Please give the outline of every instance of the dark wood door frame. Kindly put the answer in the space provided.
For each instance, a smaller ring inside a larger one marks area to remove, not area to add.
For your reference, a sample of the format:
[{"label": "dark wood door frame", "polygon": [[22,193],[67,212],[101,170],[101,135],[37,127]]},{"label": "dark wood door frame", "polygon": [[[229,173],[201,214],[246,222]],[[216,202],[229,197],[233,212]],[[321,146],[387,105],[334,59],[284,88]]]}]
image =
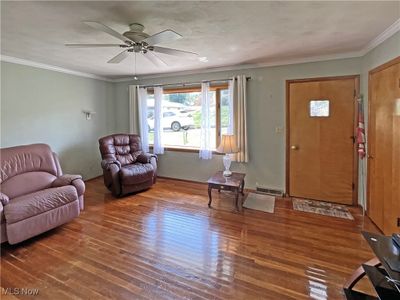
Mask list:
[{"label": "dark wood door frame", "polygon": [[[374,73],[378,72],[398,63],[400,63],[400,56],[397,57],[369,71],[368,78],[368,120],[371,120],[371,101],[369,101],[371,93],[371,77]],[[367,207],[366,211],[369,216],[370,200],[370,165],[367,159],[367,168],[366,189],[366,201]],[[372,125],[369,121],[368,124],[367,136],[371,136],[372,132]],[[371,140],[367,139],[367,152],[369,148],[370,150],[371,148],[370,141]],[[367,158],[368,160],[368,155]]]},{"label": "dark wood door frame", "polygon": [[[356,138],[357,134],[357,128],[358,104],[356,100],[360,93],[360,75],[348,75],[346,76],[322,77],[313,78],[299,79],[286,80],[286,126],[285,130],[286,134],[285,148],[286,166],[286,172],[285,176],[286,180],[286,187],[285,192],[286,196],[290,196],[290,84],[295,83],[307,82],[320,81],[324,81],[346,79],[355,79],[354,108],[354,113],[353,124],[354,122],[353,134]],[[355,141],[353,148],[353,182],[354,186],[353,193],[353,205],[358,206],[358,157],[357,144]]]}]

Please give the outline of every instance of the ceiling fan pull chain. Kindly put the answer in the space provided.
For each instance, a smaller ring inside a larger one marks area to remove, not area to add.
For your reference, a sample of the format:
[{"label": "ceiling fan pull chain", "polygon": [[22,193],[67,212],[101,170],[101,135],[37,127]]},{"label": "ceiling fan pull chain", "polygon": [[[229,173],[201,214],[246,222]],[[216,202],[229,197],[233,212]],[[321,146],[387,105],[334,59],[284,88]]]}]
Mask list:
[{"label": "ceiling fan pull chain", "polygon": [[136,69],[136,64],[137,66],[136,62],[136,58],[137,54],[135,51],[134,56],[134,80],[138,80],[138,78],[136,74],[137,70]]}]

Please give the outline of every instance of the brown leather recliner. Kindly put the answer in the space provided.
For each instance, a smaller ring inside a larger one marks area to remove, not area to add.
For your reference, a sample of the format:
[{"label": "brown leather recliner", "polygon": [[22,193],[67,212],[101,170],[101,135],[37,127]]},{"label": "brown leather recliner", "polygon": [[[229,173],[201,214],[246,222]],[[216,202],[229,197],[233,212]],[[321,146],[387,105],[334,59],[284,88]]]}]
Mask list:
[{"label": "brown leather recliner", "polygon": [[104,182],[107,188],[117,197],[131,193],[137,192],[149,188],[156,182],[157,166],[157,156],[155,155],[143,152],[140,137],[134,134],[114,134],[99,139],[99,146],[102,157],[101,165],[103,170]]}]

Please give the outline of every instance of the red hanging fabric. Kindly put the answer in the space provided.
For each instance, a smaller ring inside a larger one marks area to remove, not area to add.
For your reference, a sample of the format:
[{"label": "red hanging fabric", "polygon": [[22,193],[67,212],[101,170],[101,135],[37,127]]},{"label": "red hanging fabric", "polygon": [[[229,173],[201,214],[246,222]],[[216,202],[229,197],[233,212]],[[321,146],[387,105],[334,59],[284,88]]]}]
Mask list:
[{"label": "red hanging fabric", "polygon": [[357,137],[357,149],[360,160],[364,158],[366,154],[366,150],[365,143],[366,145],[365,132],[363,107],[362,98],[358,99],[358,116]]}]

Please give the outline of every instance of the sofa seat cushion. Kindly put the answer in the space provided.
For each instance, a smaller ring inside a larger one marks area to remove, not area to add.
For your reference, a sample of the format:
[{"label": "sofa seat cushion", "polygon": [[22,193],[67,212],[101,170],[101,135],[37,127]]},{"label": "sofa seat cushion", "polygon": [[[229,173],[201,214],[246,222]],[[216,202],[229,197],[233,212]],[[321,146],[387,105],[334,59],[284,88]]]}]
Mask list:
[{"label": "sofa seat cushion", "polygon": [[126,165],[122,167],[121,168],[120,173],[121,183],[125,185],[128,185],[141,183],[152,180],[152,179],[154,175],[154,168],[152,164],[148,163],[147,164],[135,163],[137,164]]},{"label": "sofa seat cushion", "polygon": [[37,192],[11,199],[9,203],[4,208],[5,217],[7,224],[12,224],[20,221],[46,212],[70,203],[78,199],[78,196],[75,188],[71,185],[61,187],[45,189]]}]

